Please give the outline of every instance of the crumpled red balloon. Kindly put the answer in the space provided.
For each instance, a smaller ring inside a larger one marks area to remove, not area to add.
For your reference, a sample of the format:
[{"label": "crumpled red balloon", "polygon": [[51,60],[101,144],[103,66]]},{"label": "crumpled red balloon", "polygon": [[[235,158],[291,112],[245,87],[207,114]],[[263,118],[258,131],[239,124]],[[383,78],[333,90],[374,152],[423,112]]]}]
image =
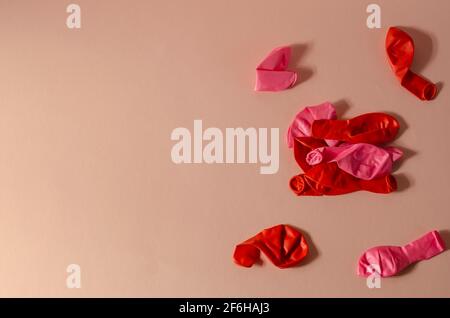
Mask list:
[{"label": "crumpled red balloon", "polygon": [[396,179],[391,175],[370,180],[364,180],[357,178],[342,170],[338,166],[334,161],[329,163],[324,163],[311,167],[306,173],[295,176],[291,179],[289,184],[292,191],[299,196],[311,196],[334,195],[339,195],[359,191],[367,191],[377,193],[386,194],[395,191],[397,187]]},{"label": "crumpled red balloon", "polygon": [[303,235],[299,231],[288,225],[278,225],[271,228],[265,229],[253,237],[243,242],[236,246],[233,257],[235,262],[239,265],[246,267],[250,267],[259,260],[261,251],[267,256],[274,265],[280,268],[288,268],[296,265],[306,257],[309,247]]},{"label": "crumpled red balloon", "polygon": [[405,32],[395,27],[391,27],[387,33],[385,46],[389,61],[392,68],[401,85],[422,100],[431,100],[436,96],[437,90],[436,85],[411,71],[410,68],[413,62],[415,47],[413,39]]},{"label": "crumpled red balloon", "polygon": [[368,113],[346,120],[317,120],[313,122],[312,129],[312,137],[320,139],[329,139],[342,141],[350,143],[367,143],[376,145],[386,143],[394,140],[398,133],[400,126],[399,122],[392,116],[384,113]]}]

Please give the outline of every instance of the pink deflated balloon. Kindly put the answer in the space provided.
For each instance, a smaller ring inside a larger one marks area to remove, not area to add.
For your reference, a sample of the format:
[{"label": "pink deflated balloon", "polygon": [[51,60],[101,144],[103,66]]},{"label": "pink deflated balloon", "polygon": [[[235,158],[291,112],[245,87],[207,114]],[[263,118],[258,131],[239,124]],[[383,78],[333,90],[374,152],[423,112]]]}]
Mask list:
[{"label": "pink deflated balloon", "polygon": [[330,147],[323,147],[315,149],[307,154],[306,159],[309,165],[316,165],[323,162],[336,162],[340,169],[358,178],[365,180],[371,180],[380,177],[388,176],[392,170],[393,162],[401,158],[403,153],[400,149],[392,147],[381,148],[374,145],[365,143],[351,144],[346,143],[338,146]]},{"label": "pink deflated balloon", "polygon": [[291,56],[292,49],[288,46],[275,48],[257,67],[256,70],[256,78],[255,91],[272,91],[272,92],[284,90],[292,87],[297,81],[297,72],[287,70]]},{"label": "pink deflated balloon", "polygon": [[[312,125],[315,120],[326,119],[336,119],[337,117],[335,107],[329,102],[324,103],[316,106],[312,106],[306,107],[301,111],[297,114],[292,123],[288,129],[287,136],[287,143],[289,148],[293,147],[295,138],[304,137],[312,137]],[[328,145],[332,146],[336,145],[340,142],[338,141],[325,140]]]},{"label": "pink deflated balloon", "polygon": [[358,265],[357,274],[366,277],[376,273],[381,277],[388,277],[396,275],[411,264],[419,261],[429,259],[441,253],[446,249],[445,244],[438,231],[432,231],[417,240],[410,243],[402,247],[396,246],[385,246],[375,247],[368,250],[360,257]]}]

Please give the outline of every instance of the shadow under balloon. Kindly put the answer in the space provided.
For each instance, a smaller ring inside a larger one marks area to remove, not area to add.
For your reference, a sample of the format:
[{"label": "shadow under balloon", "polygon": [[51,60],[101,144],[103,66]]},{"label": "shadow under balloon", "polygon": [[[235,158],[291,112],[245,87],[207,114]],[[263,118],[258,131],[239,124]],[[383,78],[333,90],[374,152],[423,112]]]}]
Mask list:
[{"label": "shadow under balloon", "polygon": [[397,192],[402,192],[409,188],[412,184],[411,180],[406,174],[402,173],[393,175],[395,178],[397,185],[396,193]]},{"label": "shadow under balloon", "polygon": [[437,89],[436,95],[435,98],[438,97],[439,94],[442,90],[444,86],[444,83],[441,81],[440,81],[435,84]]},{"label": "shadow under balloon", "polygon": [[446,248],[445,251],[450,250],[450,230],[444,229],[446,230],[440,230],[439,232],[441,236],[443,241],[444,241],[445,247]]},{"label": "shadow under balloon", "polygon": [[336,110],[337,118],[340,119],[344,116],[347,111],[351,108],[351,104],[345,99],[340,99],[332,104],[334,105],[334,106]]},{"label": "shadow under balloon", "polygon": [[292,50],[291,60],[290,60],[288,69],[296,72],[298,77],[297,81],[293,87],[294,87],[306,81],[312,77],[315,71],[313,68],[302,66],[298,66],[302,64],[301,63],[309,48],[309,44],[295,44],[291,46]]}]

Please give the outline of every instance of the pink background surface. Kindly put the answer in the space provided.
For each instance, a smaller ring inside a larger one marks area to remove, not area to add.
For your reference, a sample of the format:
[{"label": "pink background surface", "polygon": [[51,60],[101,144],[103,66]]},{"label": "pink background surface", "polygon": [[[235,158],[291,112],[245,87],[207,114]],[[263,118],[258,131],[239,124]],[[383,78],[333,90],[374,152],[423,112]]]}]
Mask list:
[{"label": "pink background surface", "polygon": [[[399,277],[382,280],[382,289],[368,289],[365,280],[355,275],[358,256],[369,247],[385,244],[402,245],[434,229],[441,230],[448,245],[450,236],[449,93],[447,80],[450,73],[449,1],[375,1],[382,7],[382,29],[371,30],[366,27],[366,6],[373,1],[249,1],[97,1],[76,0],[82,10],[82,30],[69,30],[65,25],[67,1],[0,1],[0,221],[0,296],[267,296],[312,297],[450,296],[450,252],[418,264]],[[386,196],[362,192],[338,197],[295,197],[288,188],[288,179],[299,171],[290,150],[284,145],[284,132],[295,114],[303,107],[328,100],[336,104],[341,117],[349,118],[366,112],[385,111],[397,115],[404,127],[395,145],[408,149],[407,156],[396,172],[402,191]],[[280,127],[280,171],[274,175],[259,175],[259,165],[176,165],[172,163],[170,134],[175,127],[192,128],[194,118],[203,120],[204,127]],[[309,258],[298,268],[279,270],[264,258],[264,265],[248,269],[237,267],[230,259],[235,245],[263,229],[279,223],[287,223],[304,230],[314,249]],[[389,25],[406,26],[416,41],[418,51],[414,69],[443,87],[435,101],[423,103],[400,86],[389,67],[384,52],[384,37]],[[273,47],[293,43],[295,61],[302,80],[294,89],[275,94],[253,92],[255,67]],[[66,289],[66,267],[73,262],[82,266],[82,289]]]}]

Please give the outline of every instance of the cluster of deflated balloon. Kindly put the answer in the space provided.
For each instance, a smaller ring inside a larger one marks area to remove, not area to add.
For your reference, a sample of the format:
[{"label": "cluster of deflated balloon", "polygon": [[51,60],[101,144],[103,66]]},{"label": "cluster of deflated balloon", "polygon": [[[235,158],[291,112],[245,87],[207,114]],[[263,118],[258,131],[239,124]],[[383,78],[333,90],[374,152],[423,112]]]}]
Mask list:
[{"label": "cluster of deflated balloon", "polygon": [[403,154],[402,149],[384,146],[396,138],[401,124],[392,116],[382,113],[369,113],[346,120],[337,120],[335,107],[329,101],[320,105],[306,107],[297,114],[288,129],[287,136],[287,143],[289,147],[294,148],[294,157],[304,173],[293,177],[290,182],[290,186],[293,192],[298,195],[337,195],[362,190],[378,193],[389,193],[397,189],[396,179],[391,174],[394,162],[401,158]]}]

